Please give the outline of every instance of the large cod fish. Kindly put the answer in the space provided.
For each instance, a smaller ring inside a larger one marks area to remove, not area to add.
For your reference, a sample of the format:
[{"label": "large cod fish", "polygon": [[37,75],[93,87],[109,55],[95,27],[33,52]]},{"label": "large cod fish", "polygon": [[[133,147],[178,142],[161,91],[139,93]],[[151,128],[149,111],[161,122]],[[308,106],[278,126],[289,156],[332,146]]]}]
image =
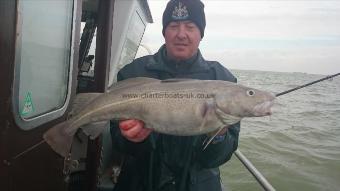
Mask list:
[{"label": "large cod fish", "polygon": [[53,150],[63,156],[67,156],[72,144],[73,136],[80,127],[84,132],[92,138],[98,136],[104,129],[93,126],[90,128],[85,125],[87,124],[106,121],[113,119],[138,119],[144,121],[146,127],[152,129],[156,132],[167,134],[182,136],[198,135],[217,131],[228,125],[235,124],[245,117],[256,117],[270,115],[275,95],[271,93],[262,91],[225,81],[211,80],[178,79],[160,80],[143,77],[139,77],[122,81],[117,83],[106,93],[78,94],[89,103],[80,103],[82,106],[67,120],[53,127],[46,132],[43,137]]}]

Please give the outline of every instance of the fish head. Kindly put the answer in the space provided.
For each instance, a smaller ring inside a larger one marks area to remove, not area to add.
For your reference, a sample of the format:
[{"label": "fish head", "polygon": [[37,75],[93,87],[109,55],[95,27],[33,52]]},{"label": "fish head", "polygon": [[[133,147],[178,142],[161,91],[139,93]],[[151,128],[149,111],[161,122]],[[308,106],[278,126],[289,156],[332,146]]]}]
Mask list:
[{"label": "fish head", "polygon": [[220,89],[220,92],[215,95],[216,106],[224,113],[229,115],[236,116],[241,118],[246,117],[258,117],[270,115],[272,114],[271,108],[275,99],[275,95],[272,93],[251,88],[236,84],[230,87]]}]

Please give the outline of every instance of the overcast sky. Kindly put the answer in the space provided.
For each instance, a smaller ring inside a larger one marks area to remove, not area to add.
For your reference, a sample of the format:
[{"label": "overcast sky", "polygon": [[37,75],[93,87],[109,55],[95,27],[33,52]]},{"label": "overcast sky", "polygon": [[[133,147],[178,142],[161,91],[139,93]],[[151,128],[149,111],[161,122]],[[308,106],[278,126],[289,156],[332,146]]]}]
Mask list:
[{"label": "overcast sky", "polygon": [[[307,1],[299,0],[287,0],[283,1],[275,0],[251,0],[247,1],[241,0],[203,0],[205,5],[205,9],[207,24],[204,37],[200,45],[201,52],[206,59],[211,60],[217,60],[229,69],[261,70],[270,71],[293,72],[303,72],[317,74],[331,74],[340,72],[340,0],[335,1],[323,0],[311,0]],[[161,32],[162,28],[162,14],[168,0],[149,0],[150,7],[153,17],[154,23],[148,25],[142,43],[145,44],[155,53],[164,42]]]}]

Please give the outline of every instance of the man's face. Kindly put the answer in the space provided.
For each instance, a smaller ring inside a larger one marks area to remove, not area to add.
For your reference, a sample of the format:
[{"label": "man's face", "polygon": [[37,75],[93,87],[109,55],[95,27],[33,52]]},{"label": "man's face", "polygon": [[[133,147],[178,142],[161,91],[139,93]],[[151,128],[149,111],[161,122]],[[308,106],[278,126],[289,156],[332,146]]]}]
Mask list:
[{"label": "man's face", "polygon": [[165,33],[164,34],[167,53],[168,57],[177,61],[184,60],[191,58],[193,55],[197,53],[198,47],[201,40],[201,36],[200,31],[196,24],[190,21],[174,21],[169,23],[165,29]]}]

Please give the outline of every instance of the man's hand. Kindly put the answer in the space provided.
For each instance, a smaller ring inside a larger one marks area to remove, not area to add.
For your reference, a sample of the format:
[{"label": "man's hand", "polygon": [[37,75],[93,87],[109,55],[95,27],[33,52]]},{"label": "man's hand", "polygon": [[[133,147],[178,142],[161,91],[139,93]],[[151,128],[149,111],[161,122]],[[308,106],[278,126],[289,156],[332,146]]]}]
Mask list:
[{"label": "man's hand", "polygon": [[119,127],[122,135],[127,139],[132,142],[134,142],[136,143],[144,141],[149,135],[152,131],[153,130],[144,127],[144,122],[134,119],[127,119],[129,120],[120,121],[119,123]]}]

